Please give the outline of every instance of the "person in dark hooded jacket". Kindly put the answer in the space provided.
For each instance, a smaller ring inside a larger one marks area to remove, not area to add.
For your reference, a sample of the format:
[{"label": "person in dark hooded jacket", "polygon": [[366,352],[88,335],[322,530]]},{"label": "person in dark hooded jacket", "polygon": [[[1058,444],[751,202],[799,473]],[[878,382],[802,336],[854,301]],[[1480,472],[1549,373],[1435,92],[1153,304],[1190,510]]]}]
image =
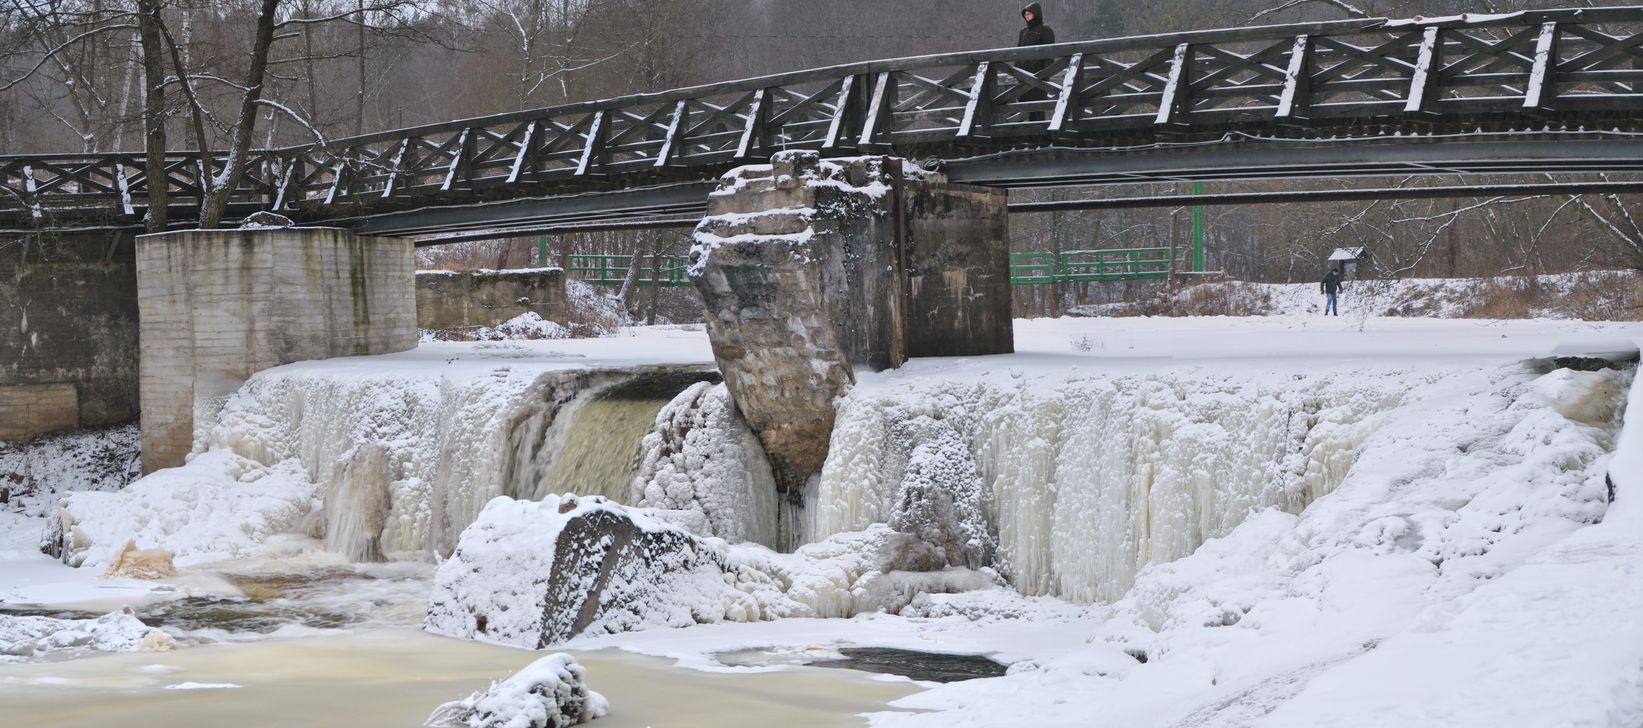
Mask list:
[{"label": "person in dark hooded jacket", "polygon": [[[1022,47],[1052,44],[1056,42],[1054,30],[1044,22],[1043,11],[1040,3],[1035,2],[1026,6],[1021,13],[1026,25],[1019,34],[1017,47]],[[1031,60],[1018,64],[1021,69],[1035,73],[1040,72],[1050,64],[1045,60]],[[1023,93],[1020,98],[1024,101],[1037,101],[1049,98],[1041,89],[1033,88]],[[1031,112],[1028,118],[1033,121],[1041,121],[1045,116],[1040,112]]]},{"label": "person in dark hooded jacket", "polygon": [[1331,268],[1320,283],[1320,290],[1326,297],[1325,315],[1338,315],[1338,296],[1343,286],[1339,273]]},{"label": "person in dark hooded jacket", "polygon": [[[1054,30],[1044,22],[1041,4],[1035,2],[1026,6],[1020,13],[1027,25],[1019,33],[1017,46],[1021,47],[1052,44],[1056,43]],[[1048,61],[1026,61],[1019,65],[1025,70],[1037,72],[1048,66]]]}]

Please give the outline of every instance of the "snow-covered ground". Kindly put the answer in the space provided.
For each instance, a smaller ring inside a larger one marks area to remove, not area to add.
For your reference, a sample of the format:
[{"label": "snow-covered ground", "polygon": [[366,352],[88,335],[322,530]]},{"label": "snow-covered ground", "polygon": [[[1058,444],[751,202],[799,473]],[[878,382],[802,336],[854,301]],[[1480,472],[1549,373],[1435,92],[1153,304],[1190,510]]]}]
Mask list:
[{"label": "snow-covered ground", "polygon": [[[1347,281],[1342,289],[1339,308],[1343,316],[1359,320],[1372,316],[1496,319],[1632,320],[1643,318],[1643,273],[1603,270],[1532,276],[1503,275],[1490,278],[1405,278]],[[1161,284],[1110,284],[1117,287],[1093,293],[1126,296],[1122,302],[1075,306],[1070,313],[1076,316],[1128,316],[1139,315],[1186,316],[1228,315],[1247,316],[1295,316],[1322,313],[1325,300],[1318,283],[1262,283],[1226,280],[1171,289]]]},{"label": "snow-covered ground", "polygon": [[[1639,726],[1643,721],[1643,397],[1629,371],[1562,371],[1543,360],[1555,351],[1613,351],[1643,339],[1643,325],[1533,320],[1483,321],[1291,315],[1250,318],[1019,320],[1016,355],[918,360],[898,371],[864,375],[844,402],[828,469],[807,502],[807,537],[860,528],[894,508],[886,501],[922,467],[910,461],[965,455],[900,439],[898,426],[969,449],[1009,589],[919,596],[897,614],[714,625],[578,638],[567,649],[618,648],[674,658],[693,668],[734,671],[712,656],[730,650],[769,650],[773,664],[851,644],[992,655],[1011,664],[1007,676],[930,687],[871,716],[881,726]],[[362,445],[386,448],[391,494],[424,492],[438,479],[493,477],[507,468],[469,463],[477,450],[506,445],[506,422],[543,396],[543,378],[580,370],[710,363],[706,335],[686,328],[659,328],[606,339],[427,344],[407,354],[301,363],[260,374],[233,400],[190,465],[115,494],[86,494],[100,545],[119,533],[142,534],[178,554],[180,567],[256,553],[266,532],[312,527],[292,511],[277,525],[267,514],[323,507],[333,470],[363,461]],[[41,520],[14,514],[0,524],[0,601],[46,603],[142,593],[148,586],[102,581],[31,552]],[[265,480],[293,494],[203,532],[190,507],[222,518]],[[403,510],[404,532],[460,526]],[[692,483],[674,466],[665,471],[688,505]],[[145,501],[174,516],[169,526],[132,508]]]}]

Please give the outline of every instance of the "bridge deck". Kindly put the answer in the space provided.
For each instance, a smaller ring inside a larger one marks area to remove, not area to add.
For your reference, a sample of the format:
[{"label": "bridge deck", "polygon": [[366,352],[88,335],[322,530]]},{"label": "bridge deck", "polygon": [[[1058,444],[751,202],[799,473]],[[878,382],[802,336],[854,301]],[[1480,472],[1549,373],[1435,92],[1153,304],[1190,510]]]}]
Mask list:
[{"label": "bridge deck", "polygon": [[[941,158],[954,179],[1007,187],[1183,180],[1534,172],[1633,172],[1643,165],[1643,7],[1538,11],[1418,22],[1376,19],[1193,32],[877,61],[458,121],[256,153],[231,202],[230,218],[266,208],[308,223],[337,224],[368,232],[406,234],[579,220],[605,221],[699,212],[713,179],[733,165],[761,162],[778,149],[815,149],[831,155],[886,153],[917,159]],[[144,215],[149,181],[140,153],[0,157],[0,228],[14,230],[135,225]],[[164,173],[176,221],[188,221],[218,160],[179,151],[169,156]]]}]

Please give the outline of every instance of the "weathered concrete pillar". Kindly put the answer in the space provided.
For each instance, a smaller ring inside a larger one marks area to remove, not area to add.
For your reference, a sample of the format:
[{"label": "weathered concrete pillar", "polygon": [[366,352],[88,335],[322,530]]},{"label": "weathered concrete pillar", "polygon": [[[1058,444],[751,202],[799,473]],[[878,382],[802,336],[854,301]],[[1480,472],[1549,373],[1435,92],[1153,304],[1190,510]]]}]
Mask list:
[{"label": "weathered concrete pillar", "polygon": [[208,425],[225,401],[249,376],[267,368],[303,360],[404,351],[417,345],[413,247],[410,240],[358,237],[346,230],[322,228],[283,228],[279,229],[189,231],[140,236],[137,243],[137,277],[141,319],[141,423],[144,472],[180,465],[194,444],[196,425]]},{"label": "weathered concrete pillar", "polygon": [[134,245],[130,235],[40,237],[0,240],[0,441],[23,441],[52,431],[129,422],[137,418],[138,321]]},{"label": "weathered concrete pillar", "polygon": [[782,152],[768,165],[745,166],[726,175],[710,199],[708,215],[697,228],[691,263],[693,278],[705,301],[707,326],[717,362],[744,417],[760,436],[783,489],[793,493],[821,469],[834,423],[834,399],[854,383],[858,369],[875,371],[898,366],[908,357],[997,354],[1014,351],[1009,305],[1007,197],[1002,190],[949,184],[943,177],[882,156],[822,161],[814,152]]}]

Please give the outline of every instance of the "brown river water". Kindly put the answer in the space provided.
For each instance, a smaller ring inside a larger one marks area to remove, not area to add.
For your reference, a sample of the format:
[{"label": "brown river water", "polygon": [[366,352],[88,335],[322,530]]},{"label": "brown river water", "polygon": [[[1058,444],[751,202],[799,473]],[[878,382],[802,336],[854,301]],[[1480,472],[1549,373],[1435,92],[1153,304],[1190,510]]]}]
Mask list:
[{"label": "brown river water", "polygon": [[[426,568],[315,567],[300,562],[261,567],[251,574],[224,574],[229,596],[195,598],[137,606],[144,621],[179,635],[179,648],[168,652],[106,653],[0,665],[0,726],[160,728],[204,726],[264,727],[281,726],[420,726],[437,706],[483,689],[547,653],[429,635],[418,628],[428,589]],[[587,725],[597,728],[738,728],[864,726],[863,713],[886,710],[889,702],[919,690],[914,684],[876,680],[868,673],[803,666],[771,672],[706,672],[674,666],[672,661],[613,650],[570,652],[586,667],[589,686],[610,700],[610,714]],[[87,609],[56,616],[90,616],[119,605],[81,605]]]}]

